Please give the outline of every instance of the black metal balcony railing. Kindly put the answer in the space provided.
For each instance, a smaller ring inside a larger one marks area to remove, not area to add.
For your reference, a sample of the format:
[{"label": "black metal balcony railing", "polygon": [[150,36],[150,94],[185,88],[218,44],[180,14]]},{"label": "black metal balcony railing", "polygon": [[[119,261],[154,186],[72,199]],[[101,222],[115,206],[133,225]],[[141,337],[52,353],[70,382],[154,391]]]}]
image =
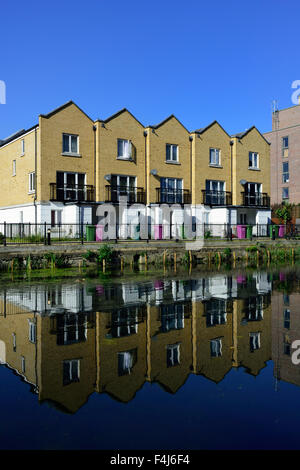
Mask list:
[{"label": "black metal balcony railing", "polygon": [[232,205],[232,192],[222,191],[206,190],[202,190],[202,204],[211,205],[227,206]]},{"label": "black metal balcony railing", "polygon": [[178,190],[172,190],[168,189],[156,188],[156,203],[167,203],[171,204],[173,203],[186,204],[190,204],[191,202],[191,196],[190,191],[186,189]]},{"label": "black metal balcony railing", "polygon": [[140,203],[145,204],[146,202],[145,190],[141,187],[135,187],[122,185],[116,186],[106,185],[106,202],[111,202],[115,203],[119,202],[121,195],[122,197],[126,196],[129,203]]},{"label": "black metal balcony railing", "polygon": [[267,193],[262,193],[258,192],[252,193],[247,193],[243,192],[241,193],[242,197],[242,205],[247,206],[255,206],[266,207],[270,207],[270,198]]},{"label": "black metal balcony railing", "polygon": [[95,198],[94,186],[90,185],[83,185],[69,184],[57,185],[57,183],[50,183],[50,201],[58,201],[65,202],[70,201],[79,202],[77,201],[94,202]]}]

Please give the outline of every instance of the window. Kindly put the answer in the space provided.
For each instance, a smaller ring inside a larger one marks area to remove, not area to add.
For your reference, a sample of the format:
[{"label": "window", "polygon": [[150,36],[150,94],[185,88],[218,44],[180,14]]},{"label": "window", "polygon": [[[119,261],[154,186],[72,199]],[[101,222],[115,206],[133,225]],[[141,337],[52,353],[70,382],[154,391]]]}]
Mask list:
[{"label": "window", "polygon": [[161,310],[161,332],[167,332],[171,330],[176,330],[184,328],[184,308],[182,304],[164,304],[160,306]]},{"label": "window", "polygon": [[217,338],[210,341],[210,345],[211,357],[218,357],[222,356],[222,340],[221,338]]},{"label": "window", "polygon": [[283,296],[283,301],[284,305],[289,306],[290,304],[290,298],[288,294],[284,293]]},{"label": "window", "polygon": [[290,311],[289,309],[285,309],[284,312],[284,328],[286,329],[290,329]]},{"label": "window", "polygon": [[87,316],[82,313],[65,313],[64,315],[60,314],[56,315],[57,335],[57,345],[68,345],[87,341]]},{"label": "window", "polygon": [[220,150],[215,148],[210,148],[209,164],[212,165],[220,165]]},{"label": "window", "polygon": [[287,149],[289,146],[289,140],[288,136],[286,136],[282,138],[282,147],[283,149]]},{"label": "window", "polygon": [[16,352],[16,334],[14,333],[12,333],[13,345],[13,351]]},{"label": "window", "polygon": [[130,140],[118,139],[117,148],[118,146],[118,156],[117,158],[130,160],[132,157],[132,143]]},{"label": "window", "polygon": [[283,189],[282,187],[282,199],[289,199],[289,189],[288,187],[284,187]]},{"label": "window", "polygon": [[72,154],[79,154],[79,138],[77,135],[63,134],[63,153]]},{"label": "window", "polygon": [[179,364],[180,362],[180,344],[176,344],[172,345],[168,345],[167,348],[167,367],[172,367]]},{"label": "window", "polygon": [[80,376],[80,360],[78,359],[75,359],[71,360],[67,360],[63,361],[63,385],[67,385],[73,382],[79,382]]},{"label": "window", "polygon": [[260,168],[259,167],[259,158],[258,153],[254,152],[249,152],[249,168],[256,169]]},{"label": "window", "polygon": [[209,327],[227,323],[226,302],[225,300],[221,299],[212,299],[205,303],[206,326]]},{"label": "window", "polygon": [[25,153],[25,141],[23,138],[21,141],[21,155],[22,157]]},{"label": "window", "polygon": [[35,172],[31,172],[30,174],[29,172],[29,193],[31,193],[35,192]]},{"label": "window", "polygon": [[160,181],[160,202],[163,203],[182,203],[183,197],[182,183],[182,179],[170,178],[161,178]]},{"label": "window", "polygon": [[122,196],[126,196],[129,202],[135,202],[137,197],[136,177],[132,176],[116,175],[111,175],[111,185],[110,189],[111,193],[111,202],[118,202],[121,195]]},{"label": "window", "polygon": [[16,160],[13,160],[12,165],[12,176],[16,176]]},{"label": "window", "polygon": [[166,161],[169,162],[178,162],[178,146],[173,144],[166,144]]},{"label": "window", "polygon": [[260,332],[254,332],[249,334],[250,338],[250,351],[253,352],[256,350],[260,349]]},{"label": "window", "polygon": [[226,201],[225,200],[225,182],[223,181],[211,180],[206,180],[205,202],[205,204],[214,205],[224,205]]},{"label": "window", "polygon": [[110,332],[109,337],[116,338],[128,336],[138,333],[138,309],[135,307],[129,307],[113,311],[111,315],[111,328]]},{"label": "window", "polygon": [[288,183],[289,181],[289,163],[287,162],[283,162],[282,165],[282,182],[284,183]]},{"label": "window", "polygon": [[291,348],[291,346],[289,342],[287,341],[286,340],[283,344],[284,347],[283,350],[284,348],[283,352],[284,354],[290,356]]},{"label": "window", "polygon": [[134,366],[137,361],[137,349],[133,349],[133,350],[126,351],[118,353],[118,372],[119,376],[126,375],[130,374]]},{"label": "window", "polygon": [[36,343],[36,325],[34,321],[29,320],[29,341],[32,343]]},{"label": "window", "polygon": [[56,194],[57,200],[62,201],[68,200],[85,201],[88,195],[85,185],[86,174],[82,173],[57,172],[56,183]]},{"label": "window", "polygon": [[21,370],[24,375],[25,372],[25,357],[23,356],[21,356]]}]

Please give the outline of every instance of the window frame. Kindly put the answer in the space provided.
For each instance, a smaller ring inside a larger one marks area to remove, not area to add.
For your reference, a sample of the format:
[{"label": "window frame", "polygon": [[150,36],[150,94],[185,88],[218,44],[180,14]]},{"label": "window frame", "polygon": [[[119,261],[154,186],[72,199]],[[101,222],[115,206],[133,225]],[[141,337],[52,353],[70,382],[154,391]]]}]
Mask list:
[{"label": "window frame", "polygon": [[[215,167],[220,167],[221,165],[221,150],[218,148],[214,148],[210,147],[209,150],[209,165]],[[216,155],[218,155],[218,162],[214,161],[212,161],[212,156],[214,151],[215,159],[216,161]],[[219,153],[216,153],[217,152]]]},{"label": "window frame", "polygon": [[29,180],[29,188],[28,193],[30,194],[35,193],[35,172],[31,172],[28,174]]},{"label": "window frame", "polygon": [[[79,149],[79,135],[77,134],[62,133],[62,155],[80,156]],[[77,147],[77,152],[72,152],[72,137],[76,137]],[[69,144],[69,151],[64,150],[64,136],[68,136]]]},{"label": "window frame", "polygon": [[22,139],[21,142],[21,152],[20,156],[24,156],[25,154],[25,139]]},{"label": "window frame", "polygon": [[[165,162],[168,163],[179,163],[179,148],[178,144],[173,144],[167,143],[166,146],[166,155]],[[173,150],[176,149],[176,159],[173,159]],[[169,154],[170,158],[168,158],[168,147],[169,149]]]},{"label": "window frame", "polygon": [[[260,169],[259,166],[259,153],[257,152],[249,151],[249,160],[248,165],[249,163],[248,169],[252,169],[256,170]],[[256,165],[254,165],[255,158],[256,156]]]},{"label": "window frame", "polygon": [[[289,199],[289,187],[282,187],[282,199],[284,200]],[[287,192],[287,196],[284,196],[284,191],[286,190]]]},{"label": "window frame", "polygon": [[[289,183],[289,162],[287,161],[288,162],[283,161],[282,164],[282,182],[283,184],[288,183]],[[287,165],[288,169],[287,171],[284,171],[284,165]],[[286,177],[287,174],[287,179],[285,179]]]},{"label": "window frame", "polygon": [[16,176],[16,161],[15,158],[12,162],[12,176]]},{"label": "window frame", "polygon": [[[117,158],[118,160],[122,160],[131,161],[132,159],[132,149],[133,145],[131,140],[129,139],[124,139],[118,138],[117,141]],[[125,143],[128,143],[129,147],[129,153],[127,157],[125,154]],[[119,153],[119,144],[122,143],[123,153],[121,156]]]}]

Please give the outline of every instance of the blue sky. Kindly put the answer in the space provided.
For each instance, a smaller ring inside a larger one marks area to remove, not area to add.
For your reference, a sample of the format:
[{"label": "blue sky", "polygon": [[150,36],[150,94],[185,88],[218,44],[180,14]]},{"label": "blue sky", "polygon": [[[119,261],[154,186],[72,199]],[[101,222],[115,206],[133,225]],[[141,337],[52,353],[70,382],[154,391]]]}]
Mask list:
[{"label": "blue sky", "polygon": [[276,98],[280,108],[291,106],[292,82],[300,78],[299,29],[300,3],[293,0],[210,1],[188,0],[153,0],[145,2],[134,0],[88,0],[84,1],[54,0],[46,2],[12,0],[1,4],[0,42],[1,46],[0,79],[6,82],[6,105],[0,104],[0,139],[22,128],[28,128],[36,123],[39,114],[48,112],[71,99],[94,119],[104,119],[125,106],[145,125],[158,123],[172,113],[190,130],[205,126],[216,118],[231,135],[255,125],[263,132],[271,130],[271,103]]}]

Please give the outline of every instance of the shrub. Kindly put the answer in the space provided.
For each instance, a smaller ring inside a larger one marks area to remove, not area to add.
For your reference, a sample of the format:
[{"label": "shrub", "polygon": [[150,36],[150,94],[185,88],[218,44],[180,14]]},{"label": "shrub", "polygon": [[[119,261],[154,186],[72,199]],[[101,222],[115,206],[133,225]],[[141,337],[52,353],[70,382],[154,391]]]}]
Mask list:
[{"label": "shrub", "polygon": [[101,262],[104,260],[107,262],[111,262],[113,257],[113,251],[109,244],[104,244],[98,251],[98,261]]}]

